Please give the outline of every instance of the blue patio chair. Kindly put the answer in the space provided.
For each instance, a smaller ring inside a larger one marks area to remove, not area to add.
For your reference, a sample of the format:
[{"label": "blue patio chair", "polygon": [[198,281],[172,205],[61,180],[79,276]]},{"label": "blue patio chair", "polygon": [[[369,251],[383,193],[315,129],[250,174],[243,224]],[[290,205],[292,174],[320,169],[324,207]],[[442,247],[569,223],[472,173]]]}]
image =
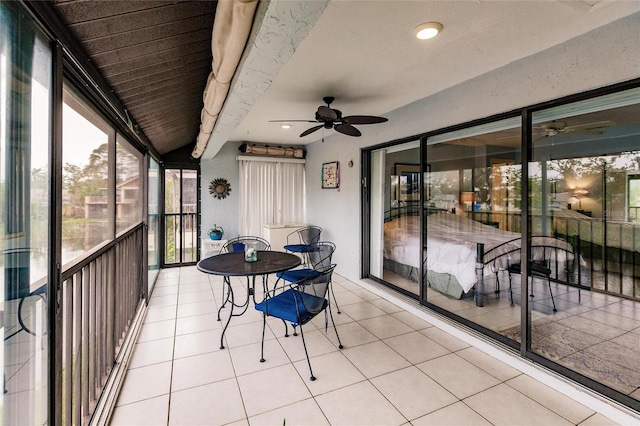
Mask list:
[{"label": "blue patio chair", "polygon": [[295,253],[299,253],[303,256],[303,260],[307,266],[311,266],[309,258],[307,255],[307,251],[310,246],[314,245],[320,241],[320,237],[322,230],[322,228],[318,226],[310,226],[301,228],[287,235],[287,244],[284,246],[285,250]]},{"label": "blue patio chair", "polygon": [[[281,319],[285,324],[289,322],[295,327],[299,326],[305,352],[311,375],[310,380],[314,382],[316,378],[313,373],[304,337],[303,326],[321,312],[325,312],[325,333],[328,327],[327,308],[336,334],[339,349],[343,348],[336,328],[327,294],[335,264],[313,277],[306,278],[294,284],[287,284],[285,291],[277,293],[275,289],[270,291],[262,302],[255,305],[255,309],[263,313],[263,327],[260,362],[265,362],[264,355],[264,340],[267,316]],[[286,338],[289,332],[285,331]]]},{"label": "blue patio chair", "polygon": [[[282,272],[276,274],[277,278],[290,283],[296,283],[304,279],[313,277],[319,274],[325,270],[331,267],[332,256],[336,247],[334,243],[330,242],[319,242],[308,246],[305,253],[308,258],[309,267],[298,268]],[[330,283],[329,291],[331,292],[338,314],[341,313],[332,287]],[[274,289],[278,284],[277,280]]]},{"label": "blue patio chair", "polygon": [[287,235],[287,245],[292,244],[292,245],[297,244],[310,245],[318,243],[320,241],[320,237],[322,230],[322,228],[318,226],[309,226],[307,227],[300,228],[293,232]]}]

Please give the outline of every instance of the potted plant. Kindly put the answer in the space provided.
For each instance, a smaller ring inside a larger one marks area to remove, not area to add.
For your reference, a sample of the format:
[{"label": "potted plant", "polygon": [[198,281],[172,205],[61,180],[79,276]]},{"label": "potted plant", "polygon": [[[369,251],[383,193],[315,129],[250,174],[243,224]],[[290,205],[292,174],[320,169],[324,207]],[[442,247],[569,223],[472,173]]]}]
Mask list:
[{"label": "potted plant", "polygon": [[210,228],[208,232],[211,240],[218,240],[222,239],[224,232],[223,228],[219,226],[215,223],[212,228]]}]

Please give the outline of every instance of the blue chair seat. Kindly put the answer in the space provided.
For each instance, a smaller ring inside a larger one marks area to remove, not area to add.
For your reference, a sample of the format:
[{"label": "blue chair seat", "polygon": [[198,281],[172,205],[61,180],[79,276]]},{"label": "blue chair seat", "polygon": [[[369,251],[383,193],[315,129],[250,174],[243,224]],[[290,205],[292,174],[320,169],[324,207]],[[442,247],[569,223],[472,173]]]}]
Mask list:
[{"label": "blue chair seat", "polygon": [[[314,317],[320,311],[326,307],[327,302],[324,298],[300,292],[293,289],[289,289],[255,305],[255,309],[262,312],[268,316],[274,316],[285,320],[295,324],[304,324]],[[296,310],[296,304],[298,305]]]},{"label": "blue chair seat", "polygon": [[314,269],[306,268],[300,269],[295,269],[277,273],[276,276],[288,282],[296,283],[304,279],[312,278],[321,274],[321,272]]},{"label": "blue chair seat", "polygon": [[284,248],[285,250],[296,253],[307,253],[315,251],[319,251],[317,247],[313,245],[301,244],[292,244],[290,245],[285,245]]},{"label": "blue chair seat", "polygon": [[263,313],[263,325],[260,362],[265,362],[264,355],[264,342],[267,320],[268,316],[282,319],[285,326],[285,337],[288,337],[287,323],[291,323],[294,327],[294,336],[296,335],[295,328],[299,325],[305,353],[311,376],[312,382],[316,379],[313,373],[303,331],[303,325],[322,312],[325,312],[325,321],[327,321],[327,308],[329,308],[329,313],[338,342],[339,349],[343,348],[331,311],[331,307],[327,298],[331,277],[336,265],[332,264],[321,272],[313,270],[317,275],[297,282],[283,291],[275,288],[267,293],[265,298],[262,302],[255,304],[255,309]]}]

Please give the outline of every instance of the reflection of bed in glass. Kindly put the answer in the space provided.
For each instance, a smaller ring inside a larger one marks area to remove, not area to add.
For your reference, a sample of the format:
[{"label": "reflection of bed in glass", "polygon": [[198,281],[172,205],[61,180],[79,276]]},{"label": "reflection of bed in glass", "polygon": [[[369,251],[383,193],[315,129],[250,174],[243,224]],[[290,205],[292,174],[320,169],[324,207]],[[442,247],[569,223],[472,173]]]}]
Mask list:
[{"label": "reflection of bed in glass", "polygon": [[[521,239],[519,233],[504,231],[458,215],[438,210],[421,210],[425,214],[427,235],[425,250],[420,249],[420,211],[416,206],[390,218],[384,224],[384,267],[410,280],[417,282],[424,281],[428,286],[456,299],[472,294],[480,277],[495,275],[498,271],[507,270],[509,265],[520,262]],[[564,271],[570,269],[574,259],[572,246],[565,241],[556,237],[533,237],[532,260],[553,264],[554,269]],[[424,279],[420,280],[420,264],[423,252],[425,256]]]}]

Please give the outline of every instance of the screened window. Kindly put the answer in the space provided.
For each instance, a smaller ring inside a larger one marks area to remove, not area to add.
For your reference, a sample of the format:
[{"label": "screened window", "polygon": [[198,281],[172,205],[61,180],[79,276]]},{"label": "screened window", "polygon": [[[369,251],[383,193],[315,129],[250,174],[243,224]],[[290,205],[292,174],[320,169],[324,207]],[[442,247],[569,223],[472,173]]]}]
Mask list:
[{"label": "screened window", "polygon": [[116,232],[122,231],[138,223],[142,220],[142,177],[141,173],[142,165],[142,158],[141,154],[130,146],[119,133],[117,136],[116,163]]},{"label": "screened window", "polygon": [[113,202],[109,187],[109,165],[114,160],[110,158],[110,147],[114,142],[114,131],[88,104],[83,98],[68,85],[65,85],[63,97],[63,162],[62,259],[65,264],[113,237],[112,220],[109,213],[113,207]]}]

